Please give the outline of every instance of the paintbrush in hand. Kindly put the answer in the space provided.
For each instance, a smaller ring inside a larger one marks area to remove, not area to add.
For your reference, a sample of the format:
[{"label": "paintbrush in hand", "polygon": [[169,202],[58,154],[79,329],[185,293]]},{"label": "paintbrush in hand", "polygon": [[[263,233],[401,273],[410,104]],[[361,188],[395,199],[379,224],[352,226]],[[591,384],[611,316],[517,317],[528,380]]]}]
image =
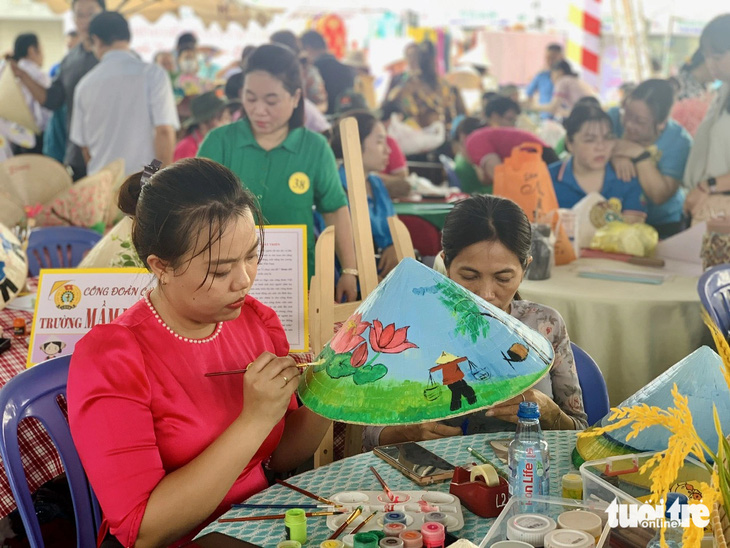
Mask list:
[{"label": "paintbrush in hand", "polygon": [[[248,369],[249,368],[239,369],[222,371],[210,372],[204,374],[205,377],[210,377],[230,375],[237,374],[241,374],[245,373]],[[301,364],[295,364],[295,366],[302,371],[314,363],[303,363]]]}]

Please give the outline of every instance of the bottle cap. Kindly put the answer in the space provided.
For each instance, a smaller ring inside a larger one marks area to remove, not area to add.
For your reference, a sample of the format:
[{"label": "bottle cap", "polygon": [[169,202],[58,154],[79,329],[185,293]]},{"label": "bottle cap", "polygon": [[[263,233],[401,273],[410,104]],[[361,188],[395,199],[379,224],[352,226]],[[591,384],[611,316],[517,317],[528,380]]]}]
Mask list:
[{"label": "bottle cap", "polygon": [[354,535],[354,539],[353,548],[378,548],[379,539],[377,535],[373,534],[373,532],[367,532],[363,533],[358,533]]},{"label": "bottle cap", "polygon": [[383,531],[386,537],[399,537],[400,533],[406,530],[406,525],[402,523],[394,522],[389,523],[385,523],[383,527]]},{"label": "bottle cap", "polygon": [[291,509],[286,511],[285,516],[285,524],[300,524],[306,522],[306,512],[302,509],[297,508],[295,509]]},{"label": "bottle cap", "polygon": [[280,542],[277,544],[277,548],[302,548],[302,546],[300,542],[291,540],[287,540]]},{"label": "bottle cap", "polygon": [[507,523],[507,539],[523,541],[536,546],[542,546],[545,535],[551,531],[556,529],[557,525],[555,521],[549,517],[538,514],[518,514],[509,519]]},{"label": "bottle cap", "polygon": [[404,548],[421,548],[423,544],[423,539],[422,535],[419,531],[411,530],[407,530],[399,533],[399,538],[404,541]]},{"label": "bottle cap", "polygon": [[582,490],[583,486],[582,478],[580,474],[569,473],[562,476],[562,488],[568,490]]},{"label": "bottle cap", "polygon": [[435,522],[427,522],[422,525],[421,532],[423,539],[424,545],[443,543],[445,539],[445,529],[443,524]]},{"label": "bottle cap", "polygon": [[665,519],[669,520],[671,517],[670,510],[675,503],[678,502],[680,506],[676,509],[679,511],[678,516],[679,519],[682,519],[683,509],[682,505],[688,505],[688,497],[683,494],[675,492],[668,492],[665,507]]},{"label": "bottle cap", "polygon": [[399,523],[406,524],[407,522],[406,514],[402,512],[396,511],[391,511],[393,512],[388,512],[384,514],[383,523],[387,524],[388,523]]},{"label": "bottle cap", "polygon": [[595,548],[595,538],[589,534],[583,531],[566,529],[558,529],[548,533],[544,538],[544,548]]},{"label": "bottle cap", "polygon": [[539,408],[536,402],[529,401],[520,402],[517,414],[518,418],[533,419],[539,419],[540,415]]},{"label": "bottle cap", "polygon": [[559,515],[557,521],[560,528],[565,529],[584,531],[594,538],[600,537],[602,530],[602,521],[600,516],[591,512],[583,510],[575,510],[564,512]]},{"label": "bottle cap", "polygon": [[380,548],[404,548],[404,541],[398,538],[394,537],[387,537],[381,540],[380,540],[379,544]]},{"label": "bottle cap", "polygon": [[344,542],[339,540],[326,540],[320,544],[320,548],[344,548]]}]

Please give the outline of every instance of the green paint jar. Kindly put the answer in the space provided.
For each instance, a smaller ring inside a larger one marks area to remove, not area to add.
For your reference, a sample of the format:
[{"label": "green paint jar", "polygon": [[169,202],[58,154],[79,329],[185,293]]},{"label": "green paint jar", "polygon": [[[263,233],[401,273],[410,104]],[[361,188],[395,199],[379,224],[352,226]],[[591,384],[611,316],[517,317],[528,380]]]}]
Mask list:
[{"label": "green paint jar", "polygon": [[285,519],[286,539],[289,540],[297,541],[302,544],[306,543],[307,539],[307,520],[305,511],[302,509],[290,509],[285,514]]},{"label": "green paint jar", "polygon": [[373,534],[373,532],[369,532],[365,533],[357,533],[354,537],[354,541],[353,548],[378,548],[379,539],[377,535]]}]

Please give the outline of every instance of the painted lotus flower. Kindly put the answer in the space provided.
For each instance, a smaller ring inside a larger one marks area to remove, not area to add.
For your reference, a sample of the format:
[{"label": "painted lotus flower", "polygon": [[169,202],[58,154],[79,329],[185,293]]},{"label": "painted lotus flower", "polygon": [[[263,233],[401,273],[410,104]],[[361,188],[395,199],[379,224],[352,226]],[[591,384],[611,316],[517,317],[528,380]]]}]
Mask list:
[{"label": "painted lotus flower", "polygon": [[350,317],[342,326],[330,343],[330,347],[337,353],[345,353],[353,350],[366,340],[360,335],[370,326],[369,322],[362,322],[362,314],[358,313]]},{"label": "painted lotus flower", "polygon": [[360,367],[366,363],[368,356],[368,347],[366,343],[362,343],[352,353],[350,360],[351,365],[356,368]]},{"label": "painted lotus flower", "polygon": [[382,323],[377,319],[373,321],[369,338],[372,349],[376,352],[388,353],[393,354],[402,352],[407,349],[412,348],[417,348],[417,345],[407,341],[407,334],[408,326],[399,329],[395,329],[395,324],[392,323],[383,328]]}]

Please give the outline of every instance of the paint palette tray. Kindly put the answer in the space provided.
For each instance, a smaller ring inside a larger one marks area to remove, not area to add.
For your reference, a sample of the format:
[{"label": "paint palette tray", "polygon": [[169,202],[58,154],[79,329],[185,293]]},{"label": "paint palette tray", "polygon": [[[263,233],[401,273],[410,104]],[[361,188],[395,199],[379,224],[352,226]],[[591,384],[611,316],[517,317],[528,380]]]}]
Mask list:
[{"label": "paint palette tray", "polygon": [[337,529],[358,506],[362,506],[362,514],[350,524],[343,534],[349,533],[374,511],[379,512],[359,531],[364,532],[383,528],[385,513],[394,511],[403,512],[406,516],[406,529],[420,529],[424,522],[424,516],[429,512],[440,512],[446,515],[444,524],[450,532],[461,529],[464,525],[464,521],[460,500],[452,494],[433,491],[392,491],[397,498],[397,502],[391,502],[383,490],[377,491],[350,491],[340,492],[328,498],[346,508],[349,512],[339,515],[327,517],[327,526],[333,531]]}]

